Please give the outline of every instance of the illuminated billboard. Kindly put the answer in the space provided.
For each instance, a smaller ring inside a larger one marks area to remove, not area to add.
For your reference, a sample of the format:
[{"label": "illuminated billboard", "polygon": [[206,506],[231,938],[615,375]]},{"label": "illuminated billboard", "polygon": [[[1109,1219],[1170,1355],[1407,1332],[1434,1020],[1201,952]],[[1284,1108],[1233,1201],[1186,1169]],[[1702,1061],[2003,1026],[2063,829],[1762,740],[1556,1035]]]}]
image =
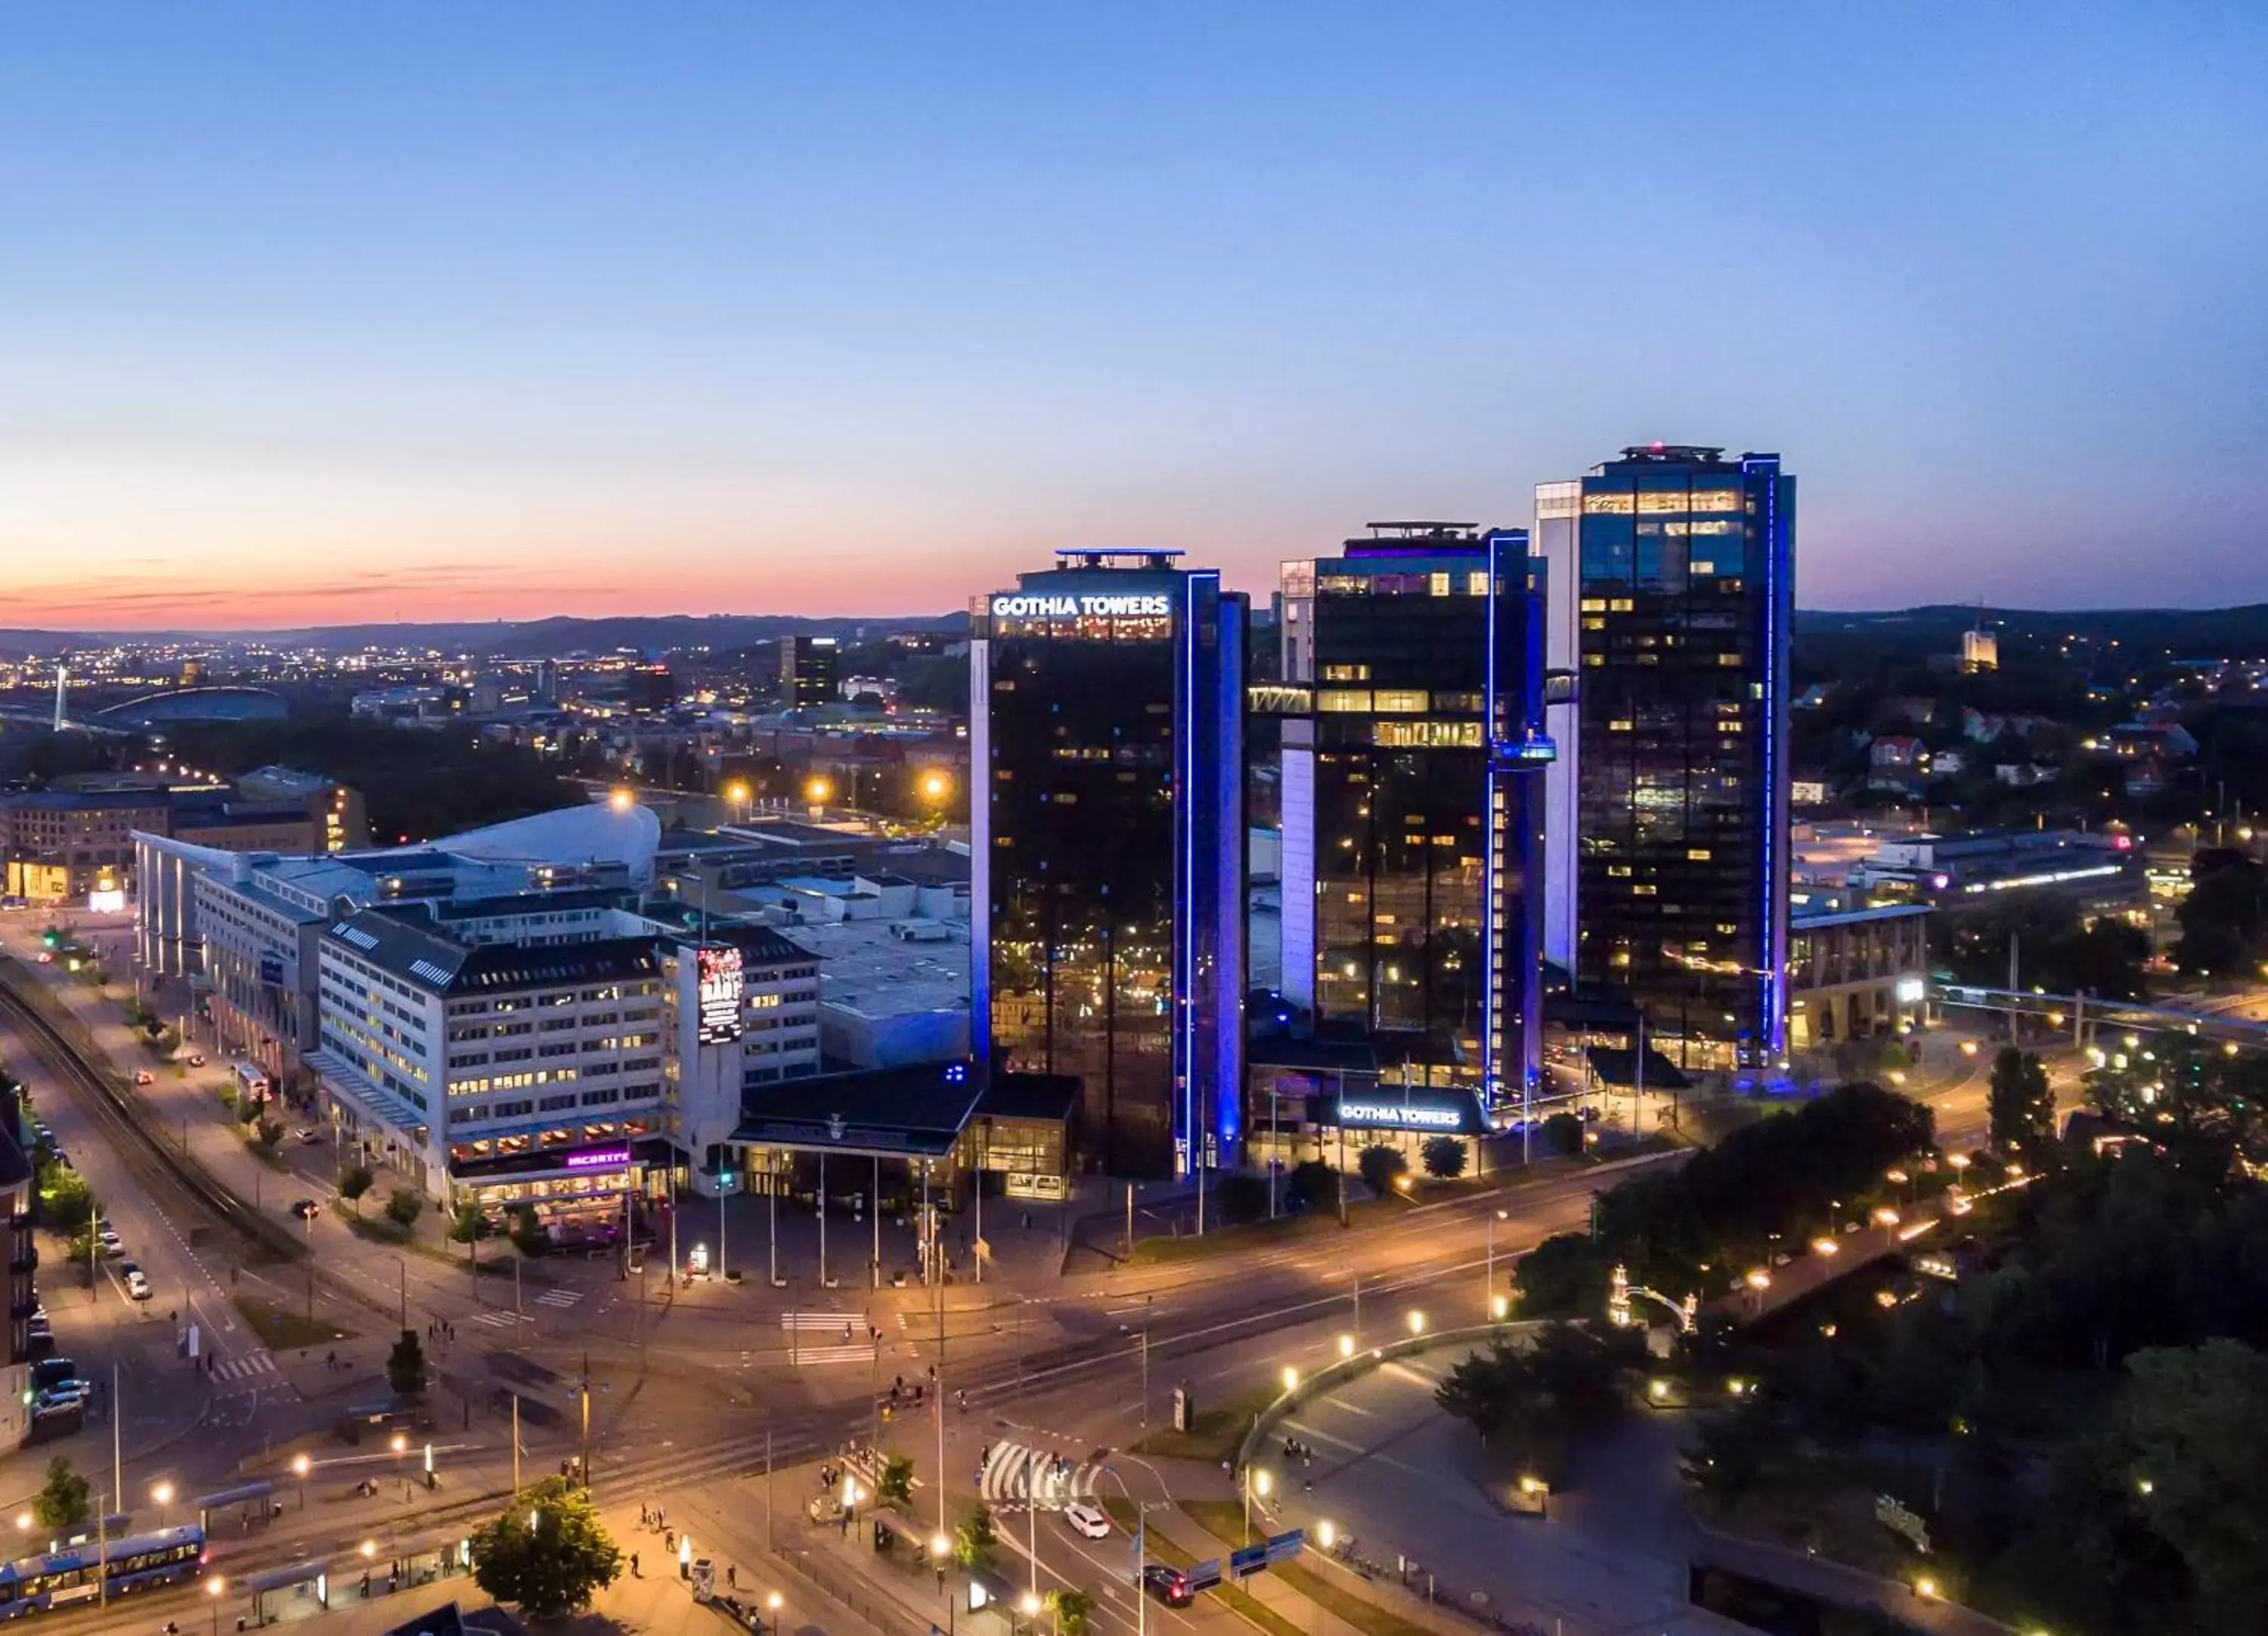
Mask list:
[{"label": "illuminated billboard", "polygon": [[697,1038],[701,1044],[718,1044],[739,1039],[742,1033],[743,969],[740,952],[737,947],[710,946],[697,949]]}]

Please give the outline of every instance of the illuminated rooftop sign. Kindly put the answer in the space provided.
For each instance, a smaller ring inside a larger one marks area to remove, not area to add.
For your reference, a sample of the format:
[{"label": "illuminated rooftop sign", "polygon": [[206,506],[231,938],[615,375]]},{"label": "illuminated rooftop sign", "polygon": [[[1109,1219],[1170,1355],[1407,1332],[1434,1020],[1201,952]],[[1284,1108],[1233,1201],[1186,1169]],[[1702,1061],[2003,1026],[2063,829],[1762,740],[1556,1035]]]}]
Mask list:
[{"label": "illuminated rooftop sign", "polygon": [[1072,594],[1069,593],[1002,593],[991,597],[989,609],[994,617],[1017,619],[1048,619],[1088,617],[1163,618],[1172,615],[1171,598],[1166,594],[1146,593]]}]

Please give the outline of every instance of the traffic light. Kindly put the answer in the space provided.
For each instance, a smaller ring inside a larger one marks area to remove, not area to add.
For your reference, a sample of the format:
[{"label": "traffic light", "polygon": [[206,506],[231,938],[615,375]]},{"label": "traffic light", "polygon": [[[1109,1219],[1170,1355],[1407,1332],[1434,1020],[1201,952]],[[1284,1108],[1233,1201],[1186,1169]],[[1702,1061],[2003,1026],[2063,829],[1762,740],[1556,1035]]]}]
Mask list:
[{"label": "traffic light", "polygon": [[61,940],[60,933],[53,929],[48,929],[42,933],[41,940],[44,947],[51,950],[59,947]]}]

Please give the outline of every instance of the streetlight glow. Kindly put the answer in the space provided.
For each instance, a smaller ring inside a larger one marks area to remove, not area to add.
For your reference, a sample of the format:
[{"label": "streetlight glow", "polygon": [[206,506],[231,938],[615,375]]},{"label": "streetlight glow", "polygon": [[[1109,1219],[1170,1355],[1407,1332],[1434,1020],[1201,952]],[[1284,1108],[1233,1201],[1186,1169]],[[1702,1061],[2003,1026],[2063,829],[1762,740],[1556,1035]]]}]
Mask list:
[{"label": "streetlight glow", "polygon": [[807,800],[814,805],[823,805],[832,795],[831,781],[824,777],[814,777],[807,782],[805,791]]},{"label": "streetlight glow", "polygon": [[1424,1311],[1412,1309],[1408,1315],[1408,1326],[1412,1336],[1422,1335],[1426,1326],[1426,1318]]},{"label": "streetlight glow", "polygon": [[1351,1358],[1356,1348],[1353,1336],[1342,1333],[1337,1338],[1337,1352],[1342,1360]]},{"label": "streetlight glow", "polygon": [[1256,1493],[1262,1498],[1267,1497],[1270,1492],[1272,1485],[1270,1474],[1265,1470],[1258,1470],[1254,1473],[1253,1482]]},{"label": "streetlight glow", "polygon": [[1333,1546],[1336,1535],[1335,1525],[1326,1519],[1317,1524],[1317,1538],[1322,1548],[1328,1551]]},{"label": "streetlight glow", "polygon": [[627,812],[635,803],[635,796],[633,792],[626,788],[618,787],[609,792],[608,803],[610,809],[617,813]]},{"label": "streetlight glow", "polygon": [[1300,1378],[1296,1368],[1287,1365],[1282,1370],[1280,1378],[1283,1390],[1287,1393],[1296,1389]]},{"label": "streetlight glow", "polygon": [[162,1481],[152,1486],[151,1496],[154,1501],[161,1507],[170,1506],[174,1497],[174,1485],[169,1481]]},{"label": "streetlight glow", "polygon": [[292,1462],[291,1469],[295,1476],[303,1479],[310,1473],[312,1463],[309,1456],[304,1453],[295,1456]]}]

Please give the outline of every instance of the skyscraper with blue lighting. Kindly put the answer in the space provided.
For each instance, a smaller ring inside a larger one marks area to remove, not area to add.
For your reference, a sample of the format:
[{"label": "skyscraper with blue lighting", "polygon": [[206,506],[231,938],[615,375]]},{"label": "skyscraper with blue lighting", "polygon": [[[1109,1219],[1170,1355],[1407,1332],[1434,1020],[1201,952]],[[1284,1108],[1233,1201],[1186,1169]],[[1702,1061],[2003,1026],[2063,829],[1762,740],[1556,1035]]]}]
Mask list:
[{"label": "skyscraper with blue lighting", "polygon": [[1477,1115],[1519,1104],[1540,1070],[1542,787],[1553,749],[1543,731],[1542,571],[1526,532],[1431,521],[1373,523],[1371,536],[1346,541],[1339,556],[1283,565],[1283,689],[1300,704],[1284,720],[1281,757],[1283,984],[1285,998],[1313,1014],[1320,1029],[1356,1028],[1382,1044],[1426,1084],[1475,1092]]},{"label": "skyscraper with blue lighting", "polygon": [[1056,568],[1020,575],[1018,588],[979,598],[971,608],[972,996],[977,1056],[996,1067],[1076,1075],[1082,1082],[1081,1149],[1112,1175],[1160,1177],[1186,1173],[1193,1163],[1235,1163],[1244,1065],[1246,830],[1243,772],[1245,598],[1223,589],[1219,571],[1182,567],[1177,552],[1062,550]]},{"label": "skyscraper with blue lighting", "polygon": [[1767,1065],[1785,1052],[1789,863],[1788,668],[1793,608],[1795,481],[1773,453],[1725,459],[1721,448],[1658,445],[1629,448],[1571,485],[1548,485],[1538,505],[1572,546],[1577,671],[1579,737],[1571,767],[1575,900],[1568,907],[1578,977],[1624,990],[1644,1013],[1653,1043],[1683,1067],[1706,1068]]}]

